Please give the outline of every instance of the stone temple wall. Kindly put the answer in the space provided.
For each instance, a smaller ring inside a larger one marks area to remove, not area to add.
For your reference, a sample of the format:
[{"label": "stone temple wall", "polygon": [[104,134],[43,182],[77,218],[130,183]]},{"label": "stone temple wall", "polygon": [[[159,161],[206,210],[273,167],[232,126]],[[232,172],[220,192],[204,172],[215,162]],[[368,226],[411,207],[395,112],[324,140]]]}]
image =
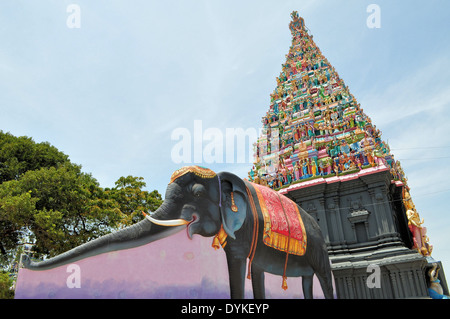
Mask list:
[{"label": "stone temple wall", "polygon": [[[294,200],[318,221],[324,235],[328,247],[338,298],[414,298],[428,297],[426,271],[433,259],[424,256],[414,249],[411,234],[407,226],[408,222],[402,202],[402,183],[392,182],[388,167],[382,165],[344,176],[317,179],[306,183],[302,183],[280,190],[287,196]],[[373,281],[372,274],[377,275],[379,281]]]}]

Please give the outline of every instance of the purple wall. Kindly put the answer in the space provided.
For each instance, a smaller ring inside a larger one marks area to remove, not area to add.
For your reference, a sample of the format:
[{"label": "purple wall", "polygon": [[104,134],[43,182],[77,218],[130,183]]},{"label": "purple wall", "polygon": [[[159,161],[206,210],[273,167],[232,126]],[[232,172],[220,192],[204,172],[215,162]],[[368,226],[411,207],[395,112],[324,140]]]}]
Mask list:
[{"label": "purple wall", "polygon": [[[32,299],[89,299],[93,298],[110,299],[122,298],[131,299],[135,298],[170,299],[223,299],[229,298],[228,276],[225,254],[222,249],[216,251],[211,247],[212,239],[196,236],[190,241],[187,237],[184,230],[170,237],[136,248],[103,254],[81,260],[75,263],[44,271],[34,271],[26,269],[20,269],[17,281],[15,299]],[[300,278],[288,278],[288,291],[281,290],[281,277],[266,274],[266,298],[303,298]],[[315,277],[314,288],[315,298],[324,298],[318,281]],[[252,298],[251,281],[246,279],[246,298]]]}]

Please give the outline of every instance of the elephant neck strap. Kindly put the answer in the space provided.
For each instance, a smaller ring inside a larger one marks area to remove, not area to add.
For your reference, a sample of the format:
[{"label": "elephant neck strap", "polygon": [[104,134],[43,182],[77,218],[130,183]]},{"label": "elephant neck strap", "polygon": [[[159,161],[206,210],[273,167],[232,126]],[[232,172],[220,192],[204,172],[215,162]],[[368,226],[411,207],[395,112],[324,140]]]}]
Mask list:
[{"label": "elephant neck strap", "polygon": [[282,282],[282,288],[283,290],[287,290],[288,286],[287,285],[287,279],[286,272],[289,254],[289,250],[290,244],[291,234],[290,229],[289,220],[287,215],[279,193],[277,193],[285,218],[287,225],[289,235],[288,236],[288,240],[286,254],[285,263],[283,271]]},{"label": "elephant neck strap", "polygon": [[[227,243],[226,238],[227,240],[227,235],[222,225],[219,231],[215,236],[213,240],[212,247],[216,250],[220,248],[221,245],[224,249]],[[221,176],[217,175],[219,188],[219,200],[218,205],[220,209],[222,206],[222,199],[221,182],[220,177]]]},{"label": "elephant neck strap", "polygon": [[248,186],[246,184],[246,189],[249,200],[253,218],[253,226],[252,241],[248,257],[249,261],[248,266],[248,271],[247,278],[251,280],[251,265],[255,254],[259,229],[258,217],[255,203],[254,202],[253,197],[250,191]]},{"label": "elephant neck strap", "polygon": [[[222,225],[219,231],[215,236],[213,240],[212,247],[216,250],[220,248],[220,246],[225,247],[227,243],[226,241],[227,237],[227,235]],[[219,200],[218,205],[220,209],[222,206],[222,200],[221,181],[219,175],[217,175],[218,180],[219,192]]]},{"label": "elephant neck strap", "polygon": [[221,185],[221,181],[219,175],[217,175],[218,179],[219,191],[219,201],[218,205],[220,209],[222,205],[221,206],[222,202],[222,196]]}]

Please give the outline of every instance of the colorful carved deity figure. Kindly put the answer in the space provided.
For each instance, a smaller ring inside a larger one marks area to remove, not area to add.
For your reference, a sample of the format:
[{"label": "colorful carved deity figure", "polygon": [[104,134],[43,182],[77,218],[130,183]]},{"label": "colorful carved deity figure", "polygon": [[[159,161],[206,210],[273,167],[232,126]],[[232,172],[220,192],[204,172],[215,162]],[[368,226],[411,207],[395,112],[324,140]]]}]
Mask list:
[{"label": "colorful carved deity figure", "polygon": [[414,207],[406,212],[408,220],[408,226],[413,236],[414,249],[417,249],[418,252],[425,256],[431,255],[432,247],[428,242],[428,238],[426,235],[427,229],[421,225],[424,223],[423,217],[421,220],[418,213]]},{"label": "colorful carved deity figure", "polygon": [[287,169],[283,169],[282,173],[283,179],[283,185],[284,185],[288,184]]},{"label": "colorful carved deity figure", "polygon": [[294,166],[294,176],[296,181],[300,179],[300,174],[298,162],[299,164],[298,160],[297,162],[295,162],[293,166]]},{"label": "colorful carved deity figure", "polygon": [[375,162],[373,151],[370,149],[366,149],[364,150],[364,154],[366,157],[368,162],[372,167],[376,165]]},{"label": "colorful carved deity figure", "polygon": [[250,181],[254,181],[255,173],[254,168],[255,170],[255,166],[253,166],[248,175]]},{"label": "colorful carved deity figure", "polygon": [[409,192],[407,188],[405,187],[403,191],[403,202],[406,210],[412,210],[414,208],[414,204],[411,197]]},{"label": "colorful carved deity figure", "polygon": [[432,266],[428,272],[428,275],[430,283],[428,289],[429,294],[432,299],[450,299],[450,297],[446,295],[444,295],[444,292],[442,287],[438,278],[438,273],[440,269],[440,267],[438,267],[437,263],[433,263]]},{"label": "colorful carved deity figure", "polygon": [[336,176],[338,176],[339,172],[338,163],[337,165],[336,161],[333,160],[333,171],[334,171]]},{"label": "colorful carved deity figure", "polygon": [[346,153],[344,154],[349,154],[350,152],[350,148],[345,139],[344,138],[341,142],[340,148],[341,152]]},{"label": "colorful carved deity figure", "polygon": [[293,180],[293,172],[291,168],[288,168],[287,171],[287,184],[291,184]]},{"label": "colorful carved deity figure", "polygon": [[308,170],[307,161],[305,158],[302,162],[302,164],[303,178],[309,177],[308,176]]}]

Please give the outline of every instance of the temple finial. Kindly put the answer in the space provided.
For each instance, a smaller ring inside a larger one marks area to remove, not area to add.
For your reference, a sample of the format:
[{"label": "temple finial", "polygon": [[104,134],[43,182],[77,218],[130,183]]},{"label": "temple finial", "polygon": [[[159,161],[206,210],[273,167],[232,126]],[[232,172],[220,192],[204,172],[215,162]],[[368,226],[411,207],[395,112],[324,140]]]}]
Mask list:
[{"label": "temple finial", "polygon": [[299,15],[297,11],[293,11],[291,14],[292,21],[290,22],[289,27],[293,35],[297,32],[301,32],[305,27],[304,23],[304,19],[301,17]]}]

